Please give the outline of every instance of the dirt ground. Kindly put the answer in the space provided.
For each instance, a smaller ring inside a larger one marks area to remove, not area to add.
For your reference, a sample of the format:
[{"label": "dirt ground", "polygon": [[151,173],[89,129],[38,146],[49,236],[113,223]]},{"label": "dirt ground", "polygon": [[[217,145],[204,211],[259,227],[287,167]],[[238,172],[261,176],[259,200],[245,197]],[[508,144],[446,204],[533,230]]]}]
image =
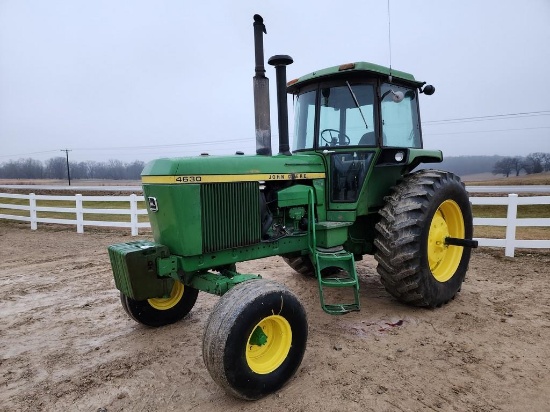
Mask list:
[{"label": "dirt ground", "polygon": [[304,360],[295,377],[281,391],[256,402],[239,401],[225,394],[211,379],[202,361],[202,334],[209,312],[218,298],[202,293],[189,316],[177,324],[158,329],[146,328],[129,319],[122,308],[113,281],[106,249],[109,244],[137,240],[121,232],[92,231],[79,235],[67,227],[49,228],[43,225],[35,232],[25,225],[0,222],[0,411],[9,411],[275,411],[537,411],[548,410],[550,403],[550,255],[539,252],[519,252],[514,259],[504,258],[502,250],[475,250],[467,279],[457,299],[437,310],[411,308],[398,303],[382,288],[371,257],[357,263],[361,284],[361,311],[338,317],[326,315],[320,308],[315,280],[298,276],[278,257],[238,264],[239,272],[258,273],[287,285],[303,303],[309,316],[309,341]]}]

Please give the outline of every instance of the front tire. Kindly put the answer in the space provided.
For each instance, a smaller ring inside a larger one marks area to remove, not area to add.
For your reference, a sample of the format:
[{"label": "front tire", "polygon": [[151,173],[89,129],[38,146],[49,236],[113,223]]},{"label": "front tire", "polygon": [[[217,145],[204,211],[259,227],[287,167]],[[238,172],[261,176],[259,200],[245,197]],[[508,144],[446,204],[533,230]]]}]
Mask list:
[{"label": "front tire", "polygon": [[451,173],[433,170],[423,170],[408,176],[398,185],[393,188],[393,193],[386,198],[387,204],[380,210],[381,220],[376,224],[377,236],[374,243],[377,248],[375,257],[378,262],[377,270],[381,277],[381,281],[388,292],[402,302],[416,306],[438,307],[452,299],[460,289],[466,274],[471,254],[470,248],[444,244],[446,237],[465,239],[471,239],[473,234],[473,222],[470,202],[464,186],[459,177]]},{"label": "front tire", "polygon": [[174,281],[171,293],[168,298],[155,298],[139,301],[132,299],[121,293],[120,296],[122,305],[127,314],[134,320],[147,326],[158,327],[174,323],[184,318],[190,312],[196,301],[199,291],[189,286],[184,286],[180,281]]},{"label": "front tire", "polygon": [[279,389],[294,375],[302,360],[305,351],[308,331],[305,311],[296,297],[284,287],[276,282],[263,280],[252,280],[237,285],[220,298],[209,317],[203,338],[203,359],[212,378],[229,393],[237,397],[250,400],[259,399]]}]

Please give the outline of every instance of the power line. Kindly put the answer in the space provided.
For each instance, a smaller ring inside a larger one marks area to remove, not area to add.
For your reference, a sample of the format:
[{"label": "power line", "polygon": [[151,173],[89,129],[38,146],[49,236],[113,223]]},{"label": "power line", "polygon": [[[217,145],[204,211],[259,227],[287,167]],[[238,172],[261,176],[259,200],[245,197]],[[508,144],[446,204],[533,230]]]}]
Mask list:
[{"label": "power line", "polygon": [[[184,148],[211,145],[246,142],[251,143],[251,138],[208,141],[201,142],[181,143],[177,144],[129,146],[88,148],[73,148],[72,151],[83,151],[92,152],[96,151],[129,150],[133,151],[150,150],[154,150],[158,152],[158,150],[182,147]],[[480,116],[423,121],[422,123],[428,126],[432,125],[435,126],[447,123],[468,122],[484,121],[501,120],[550,115],[550,109],[541,111],[521,112]],[[472,131],[455,132],[433,133],[424,133],[424,136],[430,136],[460,134],[487,133],[544,129],[549,129],[550,127],[542,126],[540,127],[533,127]],[[57,152],[59,150],[46,150],[42,151],[21,154],[5,155],[0,155],[0,158],[14,158],[24,156]],[[273,133],[271,137],[276,138],[278,133]],[[216,152],[220,149],[214,149]]]},{"label": "power line", "polygon": [[491,115],[471,117],[457,118],[434,120],[422,121],[423,124],[447,123],[458,122],[469,122],[478,121],[495,120],[499,120],[519,118],[525,117],[544,116],[550,115],[550,111],[534,111],[532,112],[523,112]]},{"label": "power line", "polygon": [[431,133],[423,133],[423,136],[433,136],[443,135],[466,134],[474,134],[491,133],[496,132],[519,131],[529,130],[546,129],[550,129],[550,126],[542,126],[540,127],[536,127],[514,128],[501,129],[489,130],[466,131],[453,132]]},{"label": "power line", "polygon": [[10,158],[22,156],[27,156],[36,154],[40,154],[57,152],[57,150],[47,150],[49,151],[44,151],[28,153],[23,154],[9,155],[0,155],[0,158]]},{"label": "power line", "polygon": [[183,143],[177,144],[155,145],[128,146],[116,147],[85,148],[77,148],[72,150],[85,151],[92,151],[115,150],[122,150],[135,149],[139,150],[146,149],[157,149],[179,147],[190,147],[217,144],[221,144],[238,142],[245,141],[251,141],[247,138],[245,139],[234,139],[213,141],[205,142]]}]

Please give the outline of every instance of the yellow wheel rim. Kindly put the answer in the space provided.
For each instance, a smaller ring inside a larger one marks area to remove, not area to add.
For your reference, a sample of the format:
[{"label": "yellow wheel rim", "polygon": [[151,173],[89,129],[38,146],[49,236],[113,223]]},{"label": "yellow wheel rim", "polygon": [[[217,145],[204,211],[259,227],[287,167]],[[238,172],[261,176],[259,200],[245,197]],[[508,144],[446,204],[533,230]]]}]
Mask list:
[{"label": "yellow wheel rim", "polygon": [[148,299],[148,303],[155,309],[160,310],[167,310],[172,308],[178,304],[183,296],[184,290],[184,286],[180,281],[175,281],[173,285],[170,297],[166,298],[154,298]]},{"label": "yellow wheel rim", "polygon": [[273,315],[265,318],[256,325],[253,331],[248,338],[246,350],[246,360],[251,370],[258,374],[267,374],[272,372],[278,368],[285,360],[290,350],[292,341],[292,331],[289,322],[283,317],[279,315]]},{"label": "yellow wheel rim", "polygon": [[430,269],[435,279],[440,282],[445,282],[452,278],[460,263],[462,255],[463,248],[458,246],[446,245],[444,240],[448,237],[464,239],[465,231],[464,219],[460,208],[457,203],[452,200],[446,200],[439,206],[432,219],[429,232],[428,239],[427,252]]}]

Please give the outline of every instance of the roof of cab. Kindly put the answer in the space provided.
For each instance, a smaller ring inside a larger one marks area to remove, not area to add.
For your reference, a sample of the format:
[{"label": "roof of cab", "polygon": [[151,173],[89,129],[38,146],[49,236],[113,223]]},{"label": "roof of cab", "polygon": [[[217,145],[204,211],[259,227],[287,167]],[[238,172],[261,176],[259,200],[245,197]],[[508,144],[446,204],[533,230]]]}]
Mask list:
[{"label": "roof of cab", "polygon": [[348,75],[352,73],[357,74],[363,73],[378,76],[382,75],[387,76],[391,75],[393,78],[412,84],[417,87],[421,87],[426,82],[421,82],[415,79],[413,75],[408,73],[392,69],[372,63],[364,62],[355,62],[327,68],[310,73],[300,77],[287,83],[287,91],[290,93],[295,93],[303,86],[310,83],[318,81],[325,77],[336,77],[342,75]]}]

